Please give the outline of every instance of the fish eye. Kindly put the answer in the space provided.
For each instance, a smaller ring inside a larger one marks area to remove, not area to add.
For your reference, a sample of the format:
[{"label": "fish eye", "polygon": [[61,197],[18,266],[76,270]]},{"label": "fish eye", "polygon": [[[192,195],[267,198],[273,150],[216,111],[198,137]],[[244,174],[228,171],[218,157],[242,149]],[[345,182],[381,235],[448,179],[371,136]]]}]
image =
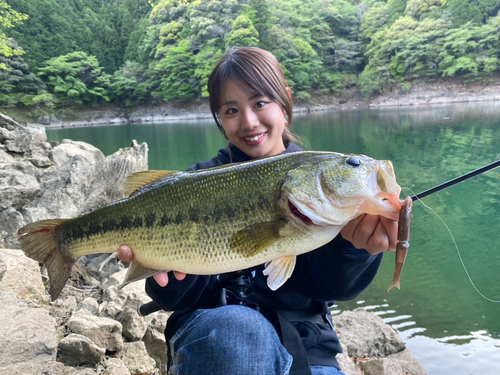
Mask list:
[{"label": "fish eye", "polygon": [[360,160],[353,156],[350,156],[350,157],[346,159],[346,164],[350,165],[351,166],[356,167],[360,166],[361,162],[360,164]]}]

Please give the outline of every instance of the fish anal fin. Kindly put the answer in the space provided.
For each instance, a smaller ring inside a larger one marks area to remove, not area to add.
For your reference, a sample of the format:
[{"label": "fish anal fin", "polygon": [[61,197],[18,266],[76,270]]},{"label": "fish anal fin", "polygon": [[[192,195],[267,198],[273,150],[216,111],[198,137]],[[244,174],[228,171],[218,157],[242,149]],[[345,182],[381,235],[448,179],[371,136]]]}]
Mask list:
[{"label": "fish anal fin", "polygon": [[155,275],[163,271],[146,267],[137,261],[132,261],[126,275],[123,283],[119,287],[120,289],[132,282],[147,278]]},{"label": "fish anal fin", "polygon": [[266,267],[263,272],[264,276],[268,276],[267,283],[270,289],[274,291],[283,285],[291,276],[295,267],[296,261],[296,255],[289,255],[291,256],[286,256],[275,259],[270,262],[266,264]]},{"label": "fish anal fin", "polygon": [[140,188],[146,185],[159,180],[163,178],[179,172],[177,171],[155,170],[146,171],[138,172],[131,174],[127,177],[124,185],[124,189],[125,195],[129,197],[136,191]]},{"label": "fish anal fin", "polygon": [[284,224],[284,221],[280,220],[277,221],[253,224],[247,227],[233,235],[230,240],[230,249],[243,254],[247,257],[255,256],[268,248],[276,242],[280,237],[280,231]]}]

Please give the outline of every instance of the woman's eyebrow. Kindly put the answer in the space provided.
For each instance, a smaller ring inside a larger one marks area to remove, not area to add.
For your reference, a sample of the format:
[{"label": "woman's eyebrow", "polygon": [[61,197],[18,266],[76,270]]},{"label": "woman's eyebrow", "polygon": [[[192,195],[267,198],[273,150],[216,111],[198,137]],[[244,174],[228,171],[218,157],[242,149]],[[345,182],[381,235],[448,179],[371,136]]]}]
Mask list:
[{"label": "woman's eyebrow", "polygon": [[[220,106],[221,107],[225,105],[234,105],[239,103],[235,100],[228,100],[221,103]],[[249,100],[247,101],[251,101],[259,97],[265,96],[258,93],[256,93],[247,99]]]},{"label": "woman's eyebrow", "polygon": [[228,100],[230,101],[225,101],[220,104],[220,108],[221,107],[225,105],[232,105],[237,104],[237,101],[233,100]]}]

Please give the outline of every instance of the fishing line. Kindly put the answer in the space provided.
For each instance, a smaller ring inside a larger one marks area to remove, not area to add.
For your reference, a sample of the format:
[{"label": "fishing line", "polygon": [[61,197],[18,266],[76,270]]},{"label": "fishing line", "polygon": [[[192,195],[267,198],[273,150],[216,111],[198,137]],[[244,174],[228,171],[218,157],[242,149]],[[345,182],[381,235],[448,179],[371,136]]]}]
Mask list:
[{"label": "fishing line", "polygon": [[405,187],[401,190],[409,190],[415,197],[423,206],[431,211],[442,223],[447,230],[451,237],[458,255],[459,259],[466,274],[471,284],[475,290],[479,295],[485,299],[490,302],[496,303],[500,303],[500,300],[496,300],[489,298],[482,293],[476,286],[471,277],[466,267],[460,252],[456,241],[449,227],[444,221],[432,208],[428,206],[421,200],[419,196],[414,193],[411,188]]}]

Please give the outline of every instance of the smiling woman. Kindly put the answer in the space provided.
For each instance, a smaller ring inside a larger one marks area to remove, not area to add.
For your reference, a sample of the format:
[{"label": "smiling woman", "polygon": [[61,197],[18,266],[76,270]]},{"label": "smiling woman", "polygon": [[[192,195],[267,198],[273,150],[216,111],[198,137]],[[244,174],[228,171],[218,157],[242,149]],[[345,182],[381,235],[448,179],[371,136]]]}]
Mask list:
[{"label": "smiling woman", "polygon": [[[148,279],[146,289],[155,302],[165,310],[175,311],[167,322],[166,337],[169,342],[170,366],[173,372],[180,374],[284,374],[296,375],[316,374],[331,375],[342,374],[335,356],[343,351],[331,322],[328,305],[337,299],[348,300],[353,298],[370,284],[379,267],[383,252],[395,249],[397,232],[397,215],[387,216],[379,212],[370,214],[361,214],[348,217],[340,235],[331,236],[321,243],[311,238],[307,242],[313,250],[306,255],[297,257],[297,267],[278,267],[291,271],[290,284],[275,291],[268,287],[263,264],[230,274],[205,276],[176,272],[169,278],[167,273],[163,272]],[[259,48],[244,47],[232,50],[222,57],[209,78],[208,89],[212,114],[228,145],[214,158],[199,162],[187,169],[192,171],[300,151],[288,129],[292,121],[292,96],[279,63],[273,55]],[[252,319],[242,318],[242,313],[222,302],[221,293],[231,286],[237,285],[241,277],[251,278],[251,304],[237,298],[231,302],[249,309],[259,306],[260,314],[252,314]],[[233,191],[247,214],[262,211],[253,203],[252,194],[261,190],[263,183],[254,188],[234,187]],[[255,244],[265,238],[265,229],[274,221],[281,223],[279,215],[254,224],[259,229],[254,232],[249,224],[239,230]],[[316,186],[317,179],[290,171],[287,177],[290,181],[306,180]],[[325,231],[329,224],[311,217],[310,226]],[[134,259],[126,246],[121,246],[120,259],[126,262]],[[214,191],[230,186],[232,179],[221,179]],[[224,325],[212,325],[214,315],[224,321]],[[256,331],[265,333],[257,340],[248,340]],[[313,346],[300,343],[316,335]],[[294,206],[303,211],[306,206],[290,199]],[[274,236],[281,234],[280,225],[271,229]],[[262,352],[262,342],[274,343]],[[397,212],[399,208],[399,189],[395,195]],[[304,193],[301,189],[300,194],[316,198],[322,195]],[[306,221],[290,215],[303,225]],[[276,330],[266,330],[270,322]],[[286,333],[277,341],[278,332]],[[356,167],[349,163],[344,163],[350,169]],[[280,200],[273,194],[271,202]],[[334,178],[344,184],[346,179]]]},{"label": "smiling woman", "polygon": [[259,158],[279,154],[285,150],[284,143],[282,137],[286,124],[285,117],[287,113],[278,103],[268,96],[262,96],[251,89],[245,86],[240,81],[228,80],[223,87],[223,90],[219,115],[224,130],[224,134],[227,139],[247,155],[253,158]]},{"label": "smiling woman", "polygon": [[248,155],[255,158],[273,155],[284,151],[289,142],[296,142],[296,137],[289,131],[293,118],[292,95],[279,63],[271,53],[257,48],[242,48],[232,50],[219,62],[209,78],[208,87],[208,92],[210,96],[210,107],[215,121],[219,129],[225,137]]}]

